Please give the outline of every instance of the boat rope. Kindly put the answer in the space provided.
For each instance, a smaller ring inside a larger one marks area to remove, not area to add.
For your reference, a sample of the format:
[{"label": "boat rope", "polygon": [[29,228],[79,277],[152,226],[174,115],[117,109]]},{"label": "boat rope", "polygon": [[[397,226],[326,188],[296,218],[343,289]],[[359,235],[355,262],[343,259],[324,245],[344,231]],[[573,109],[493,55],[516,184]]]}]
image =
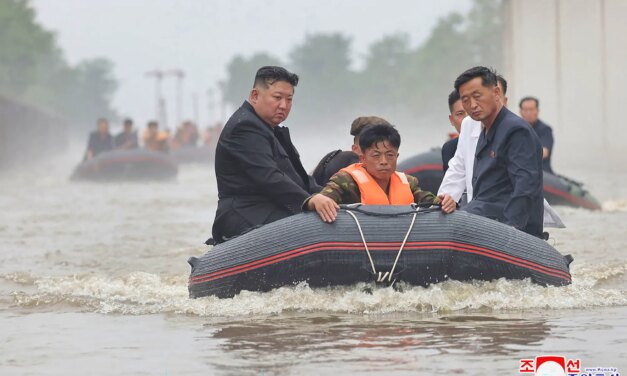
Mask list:
[{"label": "boat rope", "polygon": [[391,270],[390,272],[389,279],[387,280],[391,281],[391,278],[393,274],[398,261],[403,250],[406,242],[413,228],[417,214],[418,210],[415,210],[417,211],[413,214],[411,223],[405,236],[401,245],[398,253]]},{"label": "boat rope", "polygon": [[352,216],[356,224],[366,251],[369,260],[372,268],[373,274],[377,274],[375,266],[372,258],[369,251],[360,223],[358,219],[352,211],[348,210],[345,211]]},{"label": "boat rope", "polygon": [[419,209],[418,207],[414,212],[411,223],[408,229],[400,247],[393,265],[390,272],[384,272],[386,273],[379,272],[377,273],[373,260],[369,251],[368,246],[359,221],[355,214],[350,210],[346,210],[347,213],[351,215],[355,222],[357,226],[359,232],[366,252],[372,268],[373,273],[376,277],[376,282],[384,282],[386,279],[390,282],[399,259],[408,238],[414,226],[416,217],[418,213]]}]

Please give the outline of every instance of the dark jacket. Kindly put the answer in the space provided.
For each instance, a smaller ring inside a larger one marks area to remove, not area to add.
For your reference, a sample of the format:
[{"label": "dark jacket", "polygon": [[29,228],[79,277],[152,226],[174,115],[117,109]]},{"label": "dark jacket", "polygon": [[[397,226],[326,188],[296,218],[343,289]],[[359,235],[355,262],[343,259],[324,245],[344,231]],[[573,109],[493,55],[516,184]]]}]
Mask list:
[{"label": "dark jacket", "polygon": [[468,212],[494,219],[536,236],[541,236],[543,231],[543,190],[542,167],[542,151],[539,139],[528,123],[503,106],[487,135],[482,131],[477,145],[473,175],[473,198],[464,208]]},{"label": "dark jacket", "polygon": [[550,126],[538,119],[536,123],[532,125],[532,128],[538,136],[540,140],[541,145],[549,150],[549,153],[547,158],[543,160],[543,170],[548,172],[553,173],[551,165],[551,158],[553,153],[553,149],[554,141],[552,130]]},{"label": "dark jacket", "polygon": [[[116,148],[120,148],[124,146],[128,149],[134,149],[138,148],[138,137],[137,132],[133,131],[134,132],[128,133],[122,132],[115,136],[114,143]],[[128,147],[127,145],[128,142]]]},{"label": "dark jacket", "polygon": [[[89,136],[87,151],[92,151],[92,157],[95,157],[100,154],[107,151],[113,150],[114,146],[114,141],[112,136],[108,133],[103,137],[98,131],[92,131]],[[87,156],[87,152],[85,158],[85,160]]]},{"label": "dark jacket", "polygon": [[258,117],[250,103],[246,102],[231,116],[220,135],[216,149],[215,168],[219,200],[212,231],[214,240],[219,242],[242,233],[252,228],[301,212],[301,206],[307,197],[321,189],[305,171],[300,161],[299,155],[291,141],[288,128],[282,127],[272,127]]},{"label": "dark jacket", "polygon": [[450,140],[443,144],[441,152],[443,163],[443,170],[445,174],[449,166],[448,165],[449,161],[454,157],[457,147],[459,138],[457,137]]},{"label": "dark jacket", "polygon": [[340,170],[355,163],[359,162],[359,156],[351,151],[335,150],[324,156],[314,170],[312,174],[317,184],[324,187],[332,176]]}]

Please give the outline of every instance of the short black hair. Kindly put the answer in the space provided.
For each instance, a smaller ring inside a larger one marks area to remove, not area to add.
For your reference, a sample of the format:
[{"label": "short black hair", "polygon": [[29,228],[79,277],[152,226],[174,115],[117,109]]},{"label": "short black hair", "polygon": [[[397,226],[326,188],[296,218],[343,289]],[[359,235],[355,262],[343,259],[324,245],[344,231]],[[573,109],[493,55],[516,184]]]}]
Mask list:
[{"label": "short black hair", "polygon": [[130,124],[131,125],[133,124],[133,120],[130,118],[125,118],[123,122],[124,125]]},{"label": "short black hair", "polygon": [[393,147],[397,149],[400,147],[401,139],[400,135],[393,125],[378,124],[376,125],[370,125],[363,128],[359,136],[359,145],[362,151],[363,152],[381,142],[388,141]]},{"label": "short black hair", "polygon": [[503,95],[506,95],[507,91],[507,82],[503,76],[499,74],[497,76],[497,82],[501,84],[502,92]]},{"label": "short black hair", "polygon": [[458,76],[454,83],[454,88],[458,93],[461,86],[475,78],[480,77],[482,80],[482,85],[486,87],[492,87],[497,85],[497,76],[496,72],[492,69],[482,66],[477,66],[467,70]]},{"label": "short black hair", "polygon": [[529,96],[525,96],[527,97],[522,98],[519,103],[519,108],[522,109],[522,104],[526,101],[530,100],[535,102],[537,108],[539,109],[539,100],[535,97]]},{"label": "short black hair", "polygon": [[298,83],[299,79],[298,75],[290,72],[283,67],[275,66],[264,66],[259,68],[256,74],[253,86],[254,87],[261,85],[266,88],[278,81],[284,81],[289,83],[294,87],[296,87]]},{"label": "short black hair", "polygon": [[460,100],[460,96],[458,91],[457,90],[453,90],[449,95],[448,98],[448,102],[449,110],[452,115],[453,112],[453,107],[456,102]]}]

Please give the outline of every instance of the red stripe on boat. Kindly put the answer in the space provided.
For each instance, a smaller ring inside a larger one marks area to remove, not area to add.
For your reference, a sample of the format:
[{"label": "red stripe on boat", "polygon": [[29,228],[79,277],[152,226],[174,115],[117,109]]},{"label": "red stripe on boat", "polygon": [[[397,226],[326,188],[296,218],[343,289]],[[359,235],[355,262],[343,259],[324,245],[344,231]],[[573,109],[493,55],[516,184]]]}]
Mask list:
[{"label": "red stripe on boat", "polygon": [[[196,284],[230,276],[269,265],[314,252],[330,250],[364,250],[363,244],[359,242],[324,242],[313,244],[284,252],[244,264],[202,275],[196,276],[190,278],[190,284]],[[500,252],[476,246],[454,242],[407,242],[403,250],[418,250],[438,248],[458,251],[475,254],[502,261],[539,272],[548,275],[566,280],[570,282],[571,278],[570,274],[557,269],[545,266]],[[400,246],[400,242],[375,242],[367,244],[370,251],[397,251]]]}]

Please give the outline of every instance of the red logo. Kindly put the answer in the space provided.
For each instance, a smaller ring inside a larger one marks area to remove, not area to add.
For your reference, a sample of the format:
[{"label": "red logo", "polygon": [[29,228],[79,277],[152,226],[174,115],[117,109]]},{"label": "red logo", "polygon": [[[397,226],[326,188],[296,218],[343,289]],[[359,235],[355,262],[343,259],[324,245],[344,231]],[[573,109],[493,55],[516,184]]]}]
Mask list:
[{"label": "red logo", "polygon": [[533,376],[563,376],[573,374],[578,374],[580,371],[580,359],[569,359],[567,362],[565,356],[546,355],[538,356],[534,359],[521,359],[519,366],[519,373],[535,374]]}]

